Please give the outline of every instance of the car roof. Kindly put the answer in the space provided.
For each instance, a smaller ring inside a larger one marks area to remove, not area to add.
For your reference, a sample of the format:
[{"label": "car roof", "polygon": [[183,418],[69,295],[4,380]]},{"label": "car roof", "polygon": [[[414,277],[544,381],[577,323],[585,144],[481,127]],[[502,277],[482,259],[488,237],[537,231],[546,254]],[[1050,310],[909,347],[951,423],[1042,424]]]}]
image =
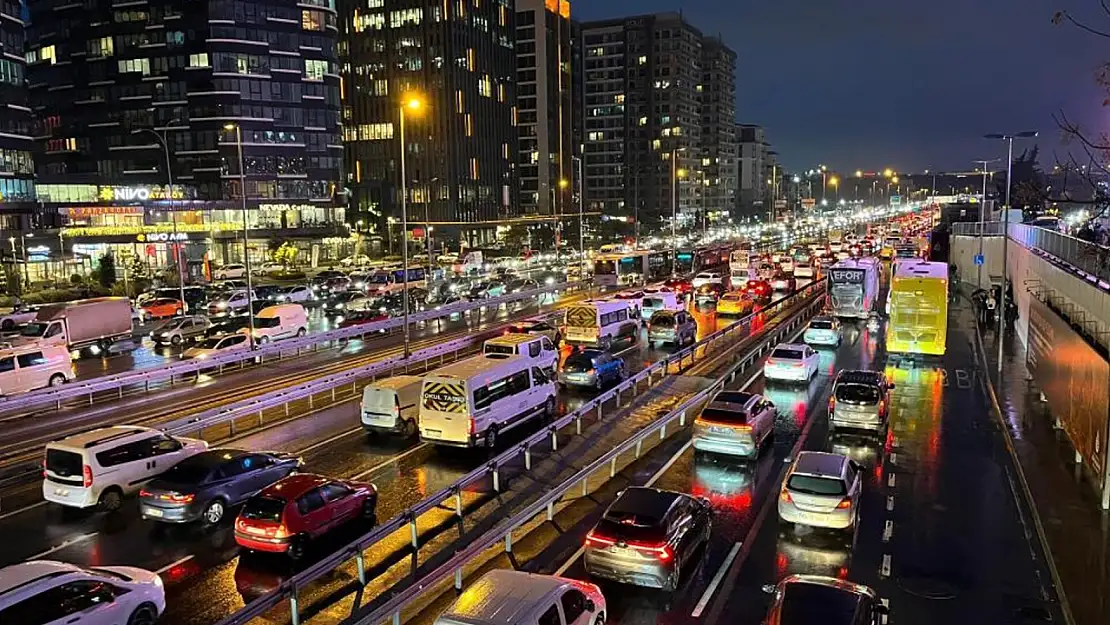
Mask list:
[{"label": "car roof", "polygon": [[183,460],[179,464],[186,464],[194,466],[201,466],[209,468],[214,468],[226,462],[252,453],[244,450],[238,449],[225,448],[221,449],[210,449],[191,456]]},{"label": "car roof", "polygon": [[645,487],[630,487],[624,491],[605,512],[606,517],[628,514],[643,514],[659,519],[663,518],[674,503],[685,495],[680,493]]},{"label": "car roof", "polygon": [[309,473],[294,473],[261,491],[260,495],[284,499],[288,501],[296,498],[310,490],[332,481],[332,478]]},{"label": "car roof", "polygon": [[527,334],[513,333],[509,333],[487,339],[486,344],[499,344],[517,346],[542,340],[542,336]]},{"label": "car roof", "polygon": [[878,385],[885,381],[885,376],[882,372],[866,370],[842,370],[837,377],[837,382],[865,384],[871,385],[872,384]]},{"label": "car roof", "polygon": [[443,614],[443,619],[449,622],[464,623],[479,623],[485,625],[513,625],[524,621],[533,610],[546,604],[545,598],[566,586],[568,582],[561,578],[505,569],[495,569],[488,572],[468,587]]},{"label": "car roof", "polygon": [[805,346],[807,345],[795,343],[780,343],[774,348],[775,350],[782,349],[797,351],[804,351]]},{"label": "car roof", "polygon": [[794,465],[793,473],[832,476],[840,477],[844,465],[849,459],[843,455],[825,452],[811,451],[804,451],[799,453]]},{"label": "car roof", "polygon": [[32,560],[25,562],[9,565],[0,569],[0,599],[6,593],[10,592],[34,582],[40,579],[72,573],[82,572],[81,568],[73,564],[47,560]]},{"label": "car roof", "polygon": [[129,425],[119,425],[100,428],[72,435],[50,443],[47,447],[77,449],[84,449],[123,439],[132,436],[142,434],[149,435],[159,433],[159,431],[151,428]]}]

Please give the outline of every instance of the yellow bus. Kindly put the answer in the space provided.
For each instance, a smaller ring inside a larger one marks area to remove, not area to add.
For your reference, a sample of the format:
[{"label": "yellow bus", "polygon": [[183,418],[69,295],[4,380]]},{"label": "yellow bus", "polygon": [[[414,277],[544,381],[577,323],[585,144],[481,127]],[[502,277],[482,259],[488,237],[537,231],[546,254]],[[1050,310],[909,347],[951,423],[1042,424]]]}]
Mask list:
[{"label": "yellow bus", "polygon": [[905,259],[896,263],[891,282],[888,304],[889,317],[886,346],[888,352],[931,355],[943,355],[946,349],[948,298],[948,266],[944,263]]}]

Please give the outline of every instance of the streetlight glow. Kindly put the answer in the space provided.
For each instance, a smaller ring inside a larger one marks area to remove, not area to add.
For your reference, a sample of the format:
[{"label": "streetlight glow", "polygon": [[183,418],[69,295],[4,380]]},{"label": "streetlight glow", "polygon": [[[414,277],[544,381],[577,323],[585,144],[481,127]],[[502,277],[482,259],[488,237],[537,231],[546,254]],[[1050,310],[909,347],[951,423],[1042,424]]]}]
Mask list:
[{"label": "streetlight glow", "polygon": [[899,180],[898,176],[893,176],[891,180],[892,183],[897,184],[898,184]]},{"label": "streetlight glow", "polygon": [[863,176],[863,172],[860,170],[856,170],[855,175],[857,178],[861,178]]},{"label": "streetlight glow", "polygon": [[570,184],[568,180],[564,178],[560,179],[558,185],[560,189],[564,189],[568,188]]},{"label": "streetlight glow", "polygon": [[411,95],[405,97],[405,106],[410,110],[416,112],[420,111],[423,107],[423,100],[419,96],[415,95]]},{"label": "streetlight glow", "polygon": [[890,168],[886,168],[883,172],[884,177],[888,178],[892,177],[893,173],[893,172]]}]

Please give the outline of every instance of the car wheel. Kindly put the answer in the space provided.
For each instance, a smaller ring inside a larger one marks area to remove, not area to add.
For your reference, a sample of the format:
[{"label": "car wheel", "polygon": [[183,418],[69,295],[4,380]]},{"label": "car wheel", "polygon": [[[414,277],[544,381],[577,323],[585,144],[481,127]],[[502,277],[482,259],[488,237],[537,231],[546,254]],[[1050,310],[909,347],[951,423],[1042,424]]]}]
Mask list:
[{"label": "car wheel", "polygon": [[488,449],[493,449],[496,447],[498,434],[496,426],[491,425],[486,431],[484,438],[484,446]]},{"label": "car wheel", "polygon": [[177,308],[174,314],[177,316],[181,316],[184,314],[184,310],[181,308]]},{"label": "car wheel", "polygon": [[134,610],[127,621],[127,625],[153,625],[157,619],[157,612],[156,607],[148,603],[144,603]]},{"label": "car wheel", "polygon": [[219,499],[215,499],[207,505],[202,514],[202,521],[207,526],[215,526],[222,520],[226,512],[226,508],[224,502]]},{"label": "car wheel", "polygon": [[605,621],[605,615],[603,612],[598,614],[594,622],[594,625],[604,625]]},{"label": "car wheel", "polygon": [[0,322],[0,330],[5,331],[10,331],[14,329],[15,325],[13,321],[9,319],[5,319],[3,322]]},{"label": "car wheel", "polygon": [[123,494],[117,487],[112,487],[103,491],[98,501],[98,506],[101,511],[109,513],[113,513],[119,510],[122,504]]},{"label": "car wheel", "polygon": [[66,382],[66,378],[64,374],[56,373],[50,377],[48,382],[48,386],[55,387],[65,383]]},{"label": "car wheel", "polygon": [[363,501],[360,514],[362,519],[372,525],[376,524],[376,502],[369,498],[368,498]]},{"label": "car wheel", "polygon": [[556,414],[556,409],[555,400],[553,397],[549,397],[545,402],[544,411],[545,415],[550,419],[554,418]]},{"label": "car wheel", "polygon": [[262,336],[257,339],[258,344],[263,345],[267,344],[270,340],[270,336]]},{"label": "car wheel", "polygon": [[309,540],[306,535],[298,535],[291,542],[288,549],[288,555],[292,560],[297,561],[301,560],[307,552]]},{"label": "car wheel", "polygon": [[304,336],[308,333],[307,332],[306,328],[301,327],[303,328],[299,328],[296,335],[298,338]]},{"label": "car wheel", "polygon": [[171,344],[175,346],[179,346],[182,342],[183,340],[181,336],[179,335],[173,335],[170,340]]},{"label": "car wheel", "polygon": [[411,439],[416,437],[418,433],[418,425],[415,419],[409,419],[404,421],[402,428],[402,435],[404,438]]}]

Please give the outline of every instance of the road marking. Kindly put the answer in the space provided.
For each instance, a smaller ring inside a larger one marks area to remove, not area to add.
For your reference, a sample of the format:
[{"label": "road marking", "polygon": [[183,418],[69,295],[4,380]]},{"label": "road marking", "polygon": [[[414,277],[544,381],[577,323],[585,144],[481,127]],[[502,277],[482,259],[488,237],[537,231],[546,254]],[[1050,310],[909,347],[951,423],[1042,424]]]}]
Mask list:
[{"label": "road marking", "polygon": [[695,618],[700,617],[717,588],[723,580],[725,574],[740,551],[742,543],[740,542],[735,543],[724,561],[690,615]]},{"label": "road marking", "polygon": [[188,555],[172,563],[162,567],[153,572],[160,575],[174,568],[192,560],[196,556]]},{"label": "road marking", "polygon": [[886,508],[888,512],[894,510],[894,495],[887,495]]},{"label": "road marking", "polygon": [[889,455],[889,459],[891,464],[893,465],[897,465],[897,453],[891,452]]},{"label": "road marking", "polygon": [[884,529],[882,535],[882,542],[887,543],[890,541],[893,533],[893,521],[889,519],[885,521]]},{"label": "road marking", "polygon": [[410,455],[429,446],[429,443],[420,443],[401,454],[392,457],[358,474],[347,479],[359,480],[409,456]]},{"label": "road marking", "polygon": [[888,488],[894,488],[896,484],[896,478],[893,472],[888,475],[887,484]]},{"label": "road marking", "polygon": [[303,454],[308,453],[317,448],[334,442],[340,439],[363,430],[363,428],[359,427],[341,433],[319,442],[312,444],[296,453]]},{"label": "road marking", "polygon": [[90,539],[98,535],[98,533],[95,532],[91,533],[83,534],[67,540],[51,548],[32,556],[25,559],[27,560],[34,560],[42,558],[55,552],[73,545]]},{"label": "road marking", "polygon": [[43,500],[33,504],[7,512],[7,513],[0,514],[0,520],[2,520],[16,515],[47,504],[47,501]]},{"label": "road marking", "polygon": [[645,487],[650,487],[663,476],[664,473],[670,469],[673,465],[686,451],[692,447],[692,440],[685,443],[645,484]]},{"label": "road marking", "polygon": [[880,577],[887,578],[891,576],[891,566],[892,556],[889,554],[884,554],[882,558],[882,562],[880,572]]}]

